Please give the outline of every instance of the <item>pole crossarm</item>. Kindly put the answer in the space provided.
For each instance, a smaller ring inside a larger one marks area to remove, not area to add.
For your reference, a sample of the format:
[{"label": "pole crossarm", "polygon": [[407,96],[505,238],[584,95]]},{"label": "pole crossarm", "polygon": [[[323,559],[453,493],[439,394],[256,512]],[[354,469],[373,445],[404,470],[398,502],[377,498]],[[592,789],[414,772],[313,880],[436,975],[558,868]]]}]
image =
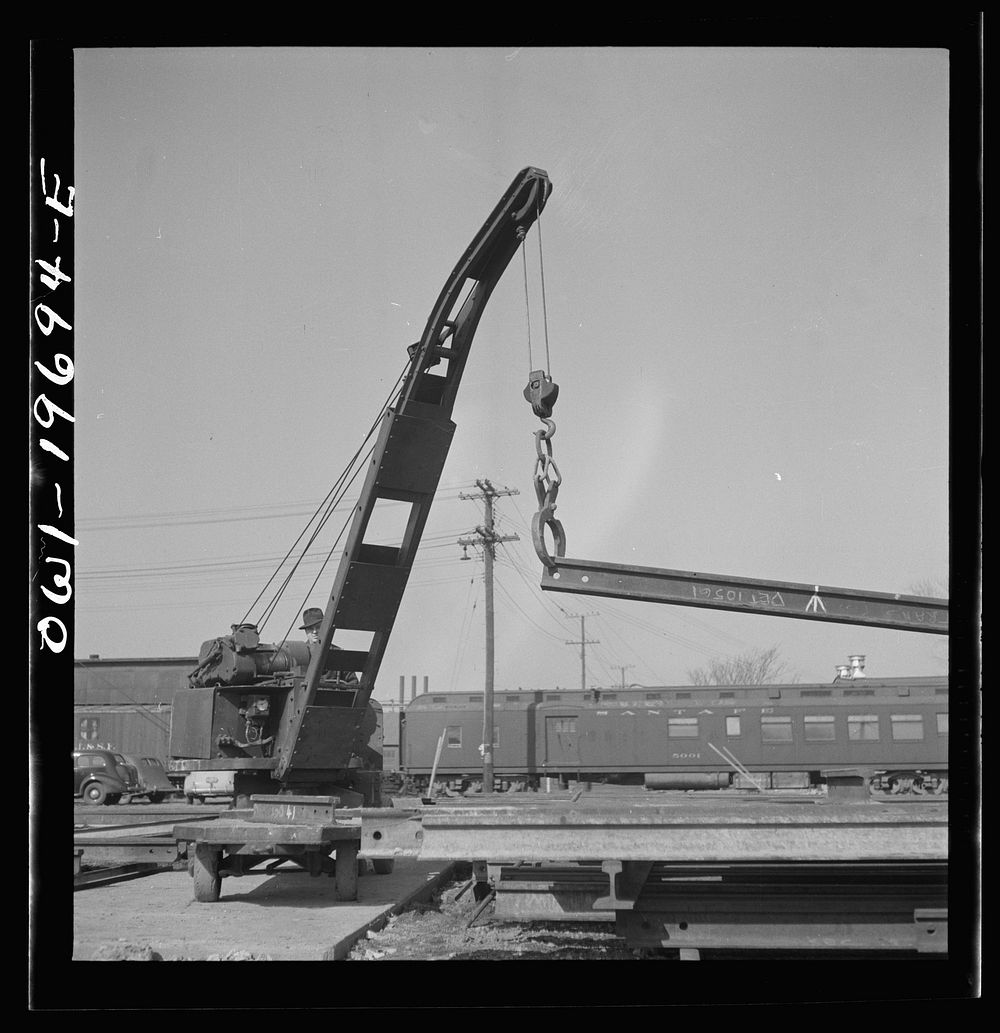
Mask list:
[{"label": "pole crossarm", "polygon": [[557,556],[542,573],[541,590],[772,615],[784,617],[946,635],[949,631],[949,599],[872,592],[863,590],[736,577],[687,571],[623,565]]}]

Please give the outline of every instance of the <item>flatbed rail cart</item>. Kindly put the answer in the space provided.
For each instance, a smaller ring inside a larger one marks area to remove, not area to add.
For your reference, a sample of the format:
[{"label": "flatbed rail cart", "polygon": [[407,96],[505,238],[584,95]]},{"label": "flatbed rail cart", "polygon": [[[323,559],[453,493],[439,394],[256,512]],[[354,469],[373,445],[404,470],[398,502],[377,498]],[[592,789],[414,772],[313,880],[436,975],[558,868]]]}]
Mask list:
[{"label": "flatbed rail cart", "polygon": [[361,829],[359,823],[337,819],[338,798],[332,797],[257,795],[251,798],[251,808],[231,811],[217,819],[201,824],[178,825],[173,832],[180,851],[187,847],[189,871],[194,881],[194,900],[201,902],[218,902],[223,877],[244,875],[267,861],[267,871],[274,872],[288,860],[315,877],[327,875],[335,878],[337,894],[340,900],[356,900]]}]

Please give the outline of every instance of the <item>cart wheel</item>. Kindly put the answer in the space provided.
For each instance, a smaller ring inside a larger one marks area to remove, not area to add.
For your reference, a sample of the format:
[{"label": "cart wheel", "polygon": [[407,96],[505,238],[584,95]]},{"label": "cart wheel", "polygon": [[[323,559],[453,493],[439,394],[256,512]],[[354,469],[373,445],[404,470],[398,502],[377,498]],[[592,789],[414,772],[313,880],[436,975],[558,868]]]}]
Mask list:
[{"label": "cart wheel", "polygon": [[105,803],[107,798],[107,791],[101,783],[95,782],[87,786],[83,795],[86,802],[93,805],[100,805]]},{"label": "cart wheel", "polygon": [[191,863],[191,871],[194,882],[194,899],[199,902],[215,902],[219,900],[221,884],[221,878],[218,868],[220,856],[220,851],[204,844],[198,844],[195,848],[194,857]]},{"label": "cart wheel", "polygon": [[376,875],[387,875],[392,874],[394,867],[394,859],[389,858],[372,859],[373,870]]},{"label": "cart wheel", "polygon": [[156,792],[158,793],[152,793],[148,795],[149,802],[153,804],[157,804],[163,801],[164,797],[164,793]]},{"label": "cart wheel", "polygon": [[358,899],[358,874],[357,869],[359,846],[357,842],[342,841],[336,846],[335,869],[335,881],[338,899],[342,901],[353,901]]}]

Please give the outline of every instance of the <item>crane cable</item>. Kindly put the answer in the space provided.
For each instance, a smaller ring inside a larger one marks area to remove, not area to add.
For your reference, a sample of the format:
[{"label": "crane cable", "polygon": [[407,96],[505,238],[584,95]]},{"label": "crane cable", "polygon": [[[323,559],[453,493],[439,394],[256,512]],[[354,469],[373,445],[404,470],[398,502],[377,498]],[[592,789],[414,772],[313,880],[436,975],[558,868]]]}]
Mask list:
[{"label": "crane cable", "polygon": [[[553,537],[555,556],[565,556],[565,534],[560,521],[555,518],[556,500],[562,478],[553,456],[551,440],[557,428],[551,418],[553,407],[559,395],[559,386],[552,380],[548,328],[540,211],[535,220],[538,225],[539,259],[546,369],[530,369],[528,383],[523,392],[523,396],[543,423],[545,428],[534,432],[536,453],[533,481],[539,507],[532,521],[532,541],[537,555],[547,569],[552,570],[557,565],[548,549],[545,535],[546,527]],[[530,333],[530,312],[527,308],[528,291],[524,239],[522,235],[522,253],[524,270],[526,306],[528,318],[528,340],[529,366],[533,366]]]},{"label": "crane cable", "polygon": [[536,215],[536,223],[538,235],[539,260],[541,293],[543,317],[543,325],[546,355],[546,371],[551,378],[551,367],[549,353],[549,342],[547,324],[547,313],[543,255],[541,228],[541,214],[539,211]]},{"label": "crane cable", "polygon": [[[357,462],[360,455],[386,412],[395,400],[409,364],[408,362],[392,387],[377,416],[369,428],[361,444],[344,468],[323,500],[314,511],[299,534],[249,607],[241,623],[245,623],[254,608],[277,577],[278,573],[307,533],[314,521],[318,521],[301,552],[265,607],[257,629],[262,629],[274,611],[306,554],[346,493],[350,486],[364,467],[361,463],[348,479],[348,473]],[[328,562],[350,519],[350,514],[322,564],[320,575]],[[291,626],[282,641],[287,641]],[[373,451],[372,445],[365,458]],[[310,587],[310,592],[315,585],[315,580]]]},{"label": "crane cable", "polygon": [[[541,212],[536,215],[535,221],[538,231],[538,240],[540,281],[543,322],[543,332],[545,347],[545,373],[551,381],[551,370],[550,351],[547,321],[547,308],[544,272],[543,247],[541,233]],[[522,237],[521,247],[523,276],[525,295],[528,361],[530,376],[534,371],[532,349],[528,275],[526,259],[526,237]]]}]

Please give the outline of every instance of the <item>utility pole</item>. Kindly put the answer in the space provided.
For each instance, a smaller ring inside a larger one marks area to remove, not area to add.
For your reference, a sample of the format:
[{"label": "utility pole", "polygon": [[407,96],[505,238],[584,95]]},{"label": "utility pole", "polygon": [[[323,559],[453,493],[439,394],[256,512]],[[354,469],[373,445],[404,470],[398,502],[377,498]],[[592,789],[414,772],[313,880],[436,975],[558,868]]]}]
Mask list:
[{"label": "utility pole", "polygon": [[625,671],[632,668],[635,665],[616,665],[616,669],[621,670],[621,689],[625,690],[626,686],[625,675]]},{"label": "utility pole", "polygon": [[493,757],[494,727],[494,617],[493,594],[493,562],[495,558],[495,547],[498,543],[520,540],[517,535],[497,535],[494,529],[493,499],[502,496],[520,494],[517,489],[497,489],[486,478],[475,481],[480,492],[473,494],[460,494],[460,499],[484,500],[484,524],[475,529],[475,537],[458,539],[458,544],[466,548],[472,544],[483,547],[485,566],[486,666],[484,700],[483,757],[483,794],[488,795],[493,793],[494,784]]},{"label": "utility pole", "polygon": [[566,644],[576,645],[580,645],[581,665],[581,690],[586,693],[586,644],[598,644],[600,640],[587,640],[585,630],[585,620],[587,616],[600,616],[595,612],[589,612],[585,614],[566,614],[567,618],[572,619],[579,619],[581,623],[581,638],[578,642],[576,641],[567,640]]}]

